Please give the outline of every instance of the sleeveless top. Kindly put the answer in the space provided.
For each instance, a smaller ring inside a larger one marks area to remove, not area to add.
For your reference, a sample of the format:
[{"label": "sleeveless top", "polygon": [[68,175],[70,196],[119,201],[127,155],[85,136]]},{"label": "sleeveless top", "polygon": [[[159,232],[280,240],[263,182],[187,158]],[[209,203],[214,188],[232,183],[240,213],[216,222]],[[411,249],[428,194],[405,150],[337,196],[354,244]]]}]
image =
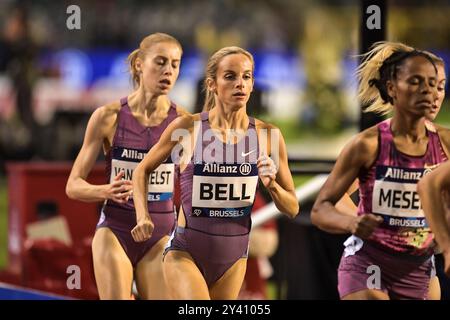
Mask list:
[{"label": "sleeveless top", "polygon": [[[121,108],[118,115],[118,122],[112,145],[110,150],[106,156],[106,174],[110,184],[120,171],[125,171],[124,179],[131,180],[133,171],[151,148],[151,147],[157,143],[162,133],[167,127],[177,116],[176,106],[172,101],[166,119],[160,124],[156,126],[146,127],[139,123],[132,114],[127,101],[127,97],[121,99]],[[149,177],[148,194],[148,206],[149,212],[156,213],[169,213],[173,214],[173,196],[175,173],[174,165],[170,157],[166,161],[159,166]],[[115,202],[111,200],[107,200],[104,207],[106,213],[110,210],[118,209],[127,210],[134,213],[135,210],[133,201],[131,197],[127,203],[121,204]]]},{"label": "sleeveless top", "polygon": [[208,120],[210,112],[201,112],[201,124],[191,161],[180,175],[181,195],[181,203],[186,219],[186,228],[191,229],[213,235],[232,236],[244,235],[249,233],[251,226],[250,214],[253,204],[258,183],[258,176],[257,161],[259,154],[258,138],[255,126],[255,119],[250,116],[248,129],[244,136],[236,143],[231,144],[222,142],[216,135],[211,128]]},{"label": "sleeveless top", "polygon": [[402,153],[396,148],[390,126],[390,118],[378,124],[379,135],[378,140],[378,155],[376,160],[369,170],[362,169],[359,175],[359,190],[360,200],[358,208],[358,215],[372,213],[381,216],[384,220],[372,235],[369,241],[379,247],[380,246],[393,252],[402,253],[414,256],[427,256],[433,254],[434,242],[434,236],[431,232],[424,215],[416,188],[418,182],[421,178],[447,159],[434,125],[430,122],[426,122],[426,133],[428,137],[428,143],[426,153],[421,156],[413,156]]}]

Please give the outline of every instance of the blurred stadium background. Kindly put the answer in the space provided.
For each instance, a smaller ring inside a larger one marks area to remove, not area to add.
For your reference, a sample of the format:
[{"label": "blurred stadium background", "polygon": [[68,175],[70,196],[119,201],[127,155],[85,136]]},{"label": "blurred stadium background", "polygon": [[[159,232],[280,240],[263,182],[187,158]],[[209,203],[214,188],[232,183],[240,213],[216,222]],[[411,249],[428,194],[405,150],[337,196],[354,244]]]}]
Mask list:
[{"label": "blurred stadium background", "polygon": [[[95,285],[90,268],[90,238],[93,234],[98,208],[70,201],[64,196],[64,184],[73,161],[81,145],[87,120],[96,107],[127,95],[132,89],[125,59],[130,51],[136,48],[143,37],[154,32],[166,32],[180,40],[184,50],[179,79],[171,95],[173,100],[193,112],[199,110],[201,98],[199,87],[207,57],[218,48],[229,45],[237,45],[248,49],[254,54],[256,63],[256,88],[250,104],[251,113],[280,126],[287,141],[290,159],[326,159],[325,165],[302,170],[294,177],[297,185],[304,183],[317,171],[326,171],[347,139],[359,130],[360,107],[356,98],[356,82],[354,76],[360,39],[360,0],[198,0],[186,1],[180,0],[18,1],[0,0],[0,271],[0,281],[79,298],[96,298]],[[281,217],[276,223],[279,236],[278,249],[270,259],[272,271],[267,273],[268,299],[336,299],[336,268],[344,238],[325,234],[310,225],[308,214],[309,202],[302,205],[303,214],[293,222]],[[435,52],[450,64],[450,1],[388,0],[387,32],[386,38]],[[71,264],[81,265],[83,288],[76,293],[67,289],[65,267]],[[66,25],[68,5],[77,4],[81,10],[81,30],[69,30]],[[446,98],[437,122],[450,126],[450,114]],[[102,158],[92,177],[93,181],[102,181]]]}]

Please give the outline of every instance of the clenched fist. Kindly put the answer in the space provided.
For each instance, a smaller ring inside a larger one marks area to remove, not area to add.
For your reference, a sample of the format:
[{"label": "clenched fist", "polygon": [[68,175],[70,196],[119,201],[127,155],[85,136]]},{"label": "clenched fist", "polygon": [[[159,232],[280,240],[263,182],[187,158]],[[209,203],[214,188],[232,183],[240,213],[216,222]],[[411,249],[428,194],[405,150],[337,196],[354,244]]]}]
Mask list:
[{"label": "clenched fist", "polygon": [[276,179],[277,169],[277,168],[274,162],[271,158],[266,155],[261,155],[258,159],[257,161],[258,173],[260,179],[265,187],[268,187],[272,181]]},{"label": "clenched fist", "polygon": [[148,240],[151,236],[154,229],[154,225],[150,218],[148,216],[143,219],[137,221],[137,225],[132,229],[131,233],[133,238],[135,242],[142,242]]},{"label": "clenched fist", "polygon": [[356,236],[360,238],[365,239],[369,238],[376,228],[383,222],[383,218],[379,216],[372,214],[365,214],[357,217],[353,220],[350,226],[350,232]]},{"label": "clenched fist", "polygon": [[112,183],[106,185],[106,198],[118,203],[127,203],[129,199],[132,194],[132,183],[130,180],[126,180],[122,179],[124,175],[124,173],[122,170],[114,179]]}]

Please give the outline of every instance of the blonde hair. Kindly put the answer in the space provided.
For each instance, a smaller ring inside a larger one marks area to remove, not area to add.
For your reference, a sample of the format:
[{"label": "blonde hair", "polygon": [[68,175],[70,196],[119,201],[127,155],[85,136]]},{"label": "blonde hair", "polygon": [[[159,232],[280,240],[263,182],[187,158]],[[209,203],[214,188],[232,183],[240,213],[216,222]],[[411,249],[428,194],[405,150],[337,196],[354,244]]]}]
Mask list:
[{"label": "blonde hair", "polygon": [[183,54],[182,47],[178,40],[171,36],[167,34],[163,33],[155,33],[145,37],[140,43],[139,47],[129,54],[127,60],[129,67],[130,72],[134,86],[137,87],[140,85],[140,73],[136,67],[136,62],[137,58],[144,59],[146,52],[148,52],[152,46],[159,43],[166,42],[172,43],[178,46]]},{"label": "blonde hair", "polygon": [[374,44],[369,52],[362,55],[363,61],[357,69],[356,74],[359,81],[358,96],[363,106],[368,106],[363,110],[366,112],[375,112],[384,115],[390,112],[393,106],[393,99],[389,95],[387,90],[386,83],[389,80],[395,79],[398,68],[406,58],[417,56],[422,56],[428,59],[436,69],[435,63],[440,63],[444,64],[443,60],[430,52],[420,51],[403,43],[383,41]]},{"label": "blonde hair", "polygon": [[203,108],[203,111],[208,111],[212,109],[215,105],[214,93],[209,90],[208,91],[207,82],[208,79],[216,80],[218,66],[222,59],[228,55],[237,54],[242,54],[246,56],[250,60],[252,64],[252,76],[254,69],[254,59],[252,54],[244,49],[236,46],[232,46],[228,47],[224,47],[216,52],[209,58],[206,69],[205,74],[205,78],[203,86],[203,90],[206,91],[205,100]]}]

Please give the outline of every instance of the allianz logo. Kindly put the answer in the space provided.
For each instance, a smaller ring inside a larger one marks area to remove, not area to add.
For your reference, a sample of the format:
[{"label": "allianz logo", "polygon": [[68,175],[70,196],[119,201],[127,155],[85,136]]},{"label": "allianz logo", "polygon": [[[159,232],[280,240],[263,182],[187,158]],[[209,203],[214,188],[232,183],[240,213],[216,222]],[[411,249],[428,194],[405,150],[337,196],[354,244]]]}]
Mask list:
[{"label": "allianz logo", "polygon": [[251,164],[249,163],[243,163],[239,165],[238,164],[234,165],[224,165],[216,163],[207,163],[209,164],[205,164],[203,168],[203,172],[208,173],[227,173],[225,174],[233,173],[238,174],[238,173],[245,176],[250,174],[252,169]]},{"label": "allianz logo", "polygon": [[396,179],[413,180],[420,180],[423,174],[422,172],[408,171],[403,169],[397,168],[388,168],[385,177],[388,177]]},{"label": "allianz logo", "polygon": [[121,157],[124,158],[132,159],[141,160],[145,157],[146,153],[137,151],[138,150],[128,149],[124,148],[122,152]]}]

